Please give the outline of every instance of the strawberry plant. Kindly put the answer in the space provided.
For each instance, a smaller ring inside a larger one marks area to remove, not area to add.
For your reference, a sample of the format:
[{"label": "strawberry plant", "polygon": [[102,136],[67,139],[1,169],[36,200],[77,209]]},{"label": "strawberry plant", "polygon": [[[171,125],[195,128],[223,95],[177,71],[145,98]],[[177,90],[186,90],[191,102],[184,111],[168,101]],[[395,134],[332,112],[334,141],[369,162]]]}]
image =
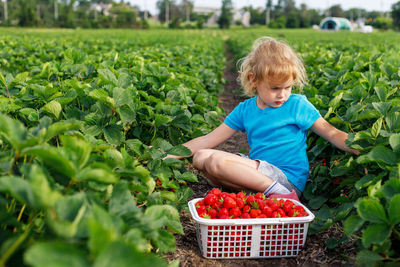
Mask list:
[{"label": "strawberry plant", "polygon": [[[128,36],[117,31],[108,41],[98,37],[103,33],[88,32],[87,37],[74,33],[61,36],[49,34],[5,35],[1,37],[0,100],[0,193],[1,205],[0,265],[15,266],[25,264],[33,266],[49,266],[72,264],[82,266],[117,266],[132,264],[166,266],[166,261],[161,258],[162,253],[175,251],[175,234],[185,234],[178,215],[192,193],[188,183],[197,181],[197,177],[185,169],[183,161],[174,159],[162,160],[166,154],[189,156],[191,152],[179,144],[193,137],[206,133],[219,124],[217,118],[224,113],[217,105],[217,94],[222,87],[223,43],[219,38],[207,42],[195,35],[177,34],[173,37],[164,33],[155,38],[144,33]],[[193,38],[198,39],[200,43],[193,43]]]}]

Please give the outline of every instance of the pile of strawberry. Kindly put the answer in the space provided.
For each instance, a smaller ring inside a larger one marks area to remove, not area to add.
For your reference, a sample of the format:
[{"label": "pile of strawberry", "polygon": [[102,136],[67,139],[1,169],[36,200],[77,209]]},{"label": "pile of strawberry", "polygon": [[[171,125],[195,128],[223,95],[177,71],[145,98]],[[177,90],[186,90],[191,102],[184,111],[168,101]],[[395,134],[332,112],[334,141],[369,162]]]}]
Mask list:
[{"label": "pile of strawberry", "polygon": [[221,190],[217,188],[213,188],[204,198],[195,203],[195,206],[199,217],[210,219],[242,219],[265,218],[299,217],[309,216],[302,206],[295,205],[293,201],[289,200],[271,198],[266,198],[263,193],[259,193],[246,195],[242,192],[234,193],[221,192]]}]

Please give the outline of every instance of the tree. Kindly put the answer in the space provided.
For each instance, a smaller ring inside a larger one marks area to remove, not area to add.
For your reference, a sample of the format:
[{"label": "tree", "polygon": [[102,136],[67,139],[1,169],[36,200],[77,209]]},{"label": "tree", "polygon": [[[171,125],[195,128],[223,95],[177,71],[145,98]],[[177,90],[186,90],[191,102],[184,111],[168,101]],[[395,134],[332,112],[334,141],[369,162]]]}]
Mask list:
[{"label": "tree", "polygon": [[26,26],[36,26],[38,22],[38,19],[37,14],[35,9],[36,5],[36,1],[17,0],[19,1],[17,1],[19,8],[17,12],[18,25],[23,27]]},{"label": "tree", "polygon": [[270,21],[271,12],[272,8],[272,0],[268,0],[266,4],[266,17],[265,24],[268,25],[269,25]]},{"label": "tree", "polygon": [[350,20],[356,20],[360,18],[364,18],[367,17],[367,11],[365,9],[357,8],[352,8],[343,12],[344,13],[344,17]]},{"label": "tree", "polygon": [[319,25],[324,16],[319,11],[315,9],[309,9],[308,12],[310,19],[310,24],[313,25]]},{"label": "tree", "polygon": [[311,22],[310,13],[308,12],[307,5],[303,3],[300,7],[300,25],[298,25],[302,28],[307,28],[311,26]]},{"label": "tree", "polygon": [[222,28],[229,28],[231,24],[233,17],[232,8],[233,10],[232,1],[230,0],[222,0],[221,14],[218,20],[219,27]]},{"label": "tree", "polygon": [[7,24],[8,18],[8,9],[7,0],[4,0],[4,20]]},{"label": "tree", "polygon": [[400,1],[392,5],[392,9],[391,13],[393,21],[393,25],[397,28],[400,28]]},{"label": "tree", "polygon": [[278,0],[277,4],[274,7],[274,13],[275,19],[283,15],[283,13],[282,0]]},{"label": "tree", "polygon": [[157,8],[159,11],[159,16],[158,14],[159,19],[162,23],[167,22],[168,22],[172,19],[177,16],[179,16],[179,12],[178,7],[175,2],[175,0],[158,0],[156,6],[157,4]]},{"label": "tree", "polygon": [[126,28],[135,27],[137,23],[136,22],[137,15],[135,11],[127,4],[126,4],[122,2],[118,4],[114,4],[112,8],[109,10],[115,17],[115,24],[114,22],[115,27],[120,28]]},{"label": "tree", "polygon": [[344,17],[344,13],[341,7],[341,5],[335,5],[331,6],[328,10],[328,11],[330,15],[330,16],[335,17]]}]

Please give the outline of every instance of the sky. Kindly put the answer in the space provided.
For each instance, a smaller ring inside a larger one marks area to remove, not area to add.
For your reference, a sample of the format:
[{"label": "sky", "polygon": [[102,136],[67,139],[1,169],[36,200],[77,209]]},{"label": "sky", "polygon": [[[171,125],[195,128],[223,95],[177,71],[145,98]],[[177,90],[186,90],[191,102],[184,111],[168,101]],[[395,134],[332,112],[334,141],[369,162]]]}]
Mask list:
[{"label": "sky", "polygon": [[[303,3],[309,7],[307,8],[312,8],[324,10],[333,5],[340,4],[342,9],[346,10],[352,8],[363,8],[369,11],[390,11],[392,5],[400,0],[295,0],[297,8]],[[141,10],[145,9],[149,10],[151,14],[155,14],[159,12],[156,7],[157,0],[128,0],[131,4],[139,6]],[[265,7],[267,0],[231,0],[235,8],[239,8],[251,5],[255,8],[260,7]],[[211,7],[220,7],[222,2],[221,0],[194,0],[194,6]],[[277,4],[277,0],[273,0],[273,4]],[[181,2],[181,0],[176,0],[177,4]]]}]

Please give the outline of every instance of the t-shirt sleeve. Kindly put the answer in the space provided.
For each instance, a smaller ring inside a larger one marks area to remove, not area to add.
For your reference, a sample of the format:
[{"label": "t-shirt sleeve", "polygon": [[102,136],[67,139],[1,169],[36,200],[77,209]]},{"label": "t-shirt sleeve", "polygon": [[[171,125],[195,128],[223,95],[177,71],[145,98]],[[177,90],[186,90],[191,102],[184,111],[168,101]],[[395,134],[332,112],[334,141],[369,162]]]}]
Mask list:
[{"label": "t-shirt sleeve", "polygon": [[243,118],[243,112],[244,104],[243,102],[234,108],[234,110],[225,118],[224,123],[226,124],[233,129],[236,130],[244,132],[245,131],[244,127]]},{"label": "t-shirt sleeve", "polygon": [[310,128],[318,118],[322,117],[321,116],[319,112],[314,106],[305,96],[301,96],[299,101],[298,112],[296,112],[296,120],[298,125],[302,130],[306,130]]}]

